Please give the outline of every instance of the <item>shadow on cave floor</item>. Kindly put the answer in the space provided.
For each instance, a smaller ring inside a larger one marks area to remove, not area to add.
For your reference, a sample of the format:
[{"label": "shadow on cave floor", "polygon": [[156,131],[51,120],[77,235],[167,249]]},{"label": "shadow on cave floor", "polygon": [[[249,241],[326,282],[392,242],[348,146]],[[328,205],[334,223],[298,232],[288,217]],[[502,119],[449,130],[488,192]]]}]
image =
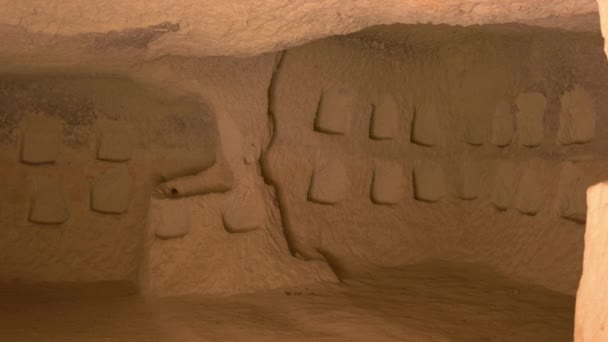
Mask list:
[{"label": "shadow on cave floor", "polygon": [[86,287],[66,286],[44,290],[34,287],[18,290],[0,289],[0,341],[303,341],[571,341],[573,332],[574,298],[538,287],[514,282],[485,268],[473,265],[433,262],[425,264],[378,271],[365,277],[345,279],[344,284],[323,284],[299,288],[284,289],[220,298],[189,296],[147,300],[131,295],[128,288],[119,284]]}]

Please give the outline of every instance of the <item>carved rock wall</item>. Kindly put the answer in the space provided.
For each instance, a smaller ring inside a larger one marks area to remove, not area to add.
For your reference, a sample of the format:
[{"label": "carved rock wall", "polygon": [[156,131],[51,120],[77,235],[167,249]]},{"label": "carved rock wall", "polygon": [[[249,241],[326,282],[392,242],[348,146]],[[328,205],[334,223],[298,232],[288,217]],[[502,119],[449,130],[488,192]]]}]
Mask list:
[{"label": "carved rock wall", "polygon": [[[340,274],[360,272],[368,267],[415,263],[427,259],[459,260],[490,265],[515,278],[572,294],[576,291],[582,263],[585,206],[583,192],[591,183],[608,177],[604,121],[608,119],[600,110],[608,97],[608,72],[596,33],[579,33],[505,25],[501,26],[461,28],[428,26],[377,27],[346,37],[330,38],[286,51],[278,71],[270,108],[275,121],[273,139],[263,161],[269,178],[276,186],[292,248],[307,258],[328,260]],[[318,159],[340,160],[345,175],[335,173],[330,184],[348,183],[341,198],[326,202],[312,201],[307,194],[318,170]],[[339,127],[347,127],[340,135],[314,129],[319,102],[334,86],[350,89],[350,100],[339,100],[345,106],[334,109]],[[385,97],[393,98],[399,114],[393,121],[395,131],[383,140],[370,137],[370,127],[374,127],[377,104]],[[390,206],[377,202],[378,161],[404,169],[402,178],[396,171],[390,174],[396,192],[404,185],[404,196],[391,195]],[[580,133],[585,137],[572,144],[564,144],[563,136],[574,137]],[[595,128],[587,127],[588,117],[596,121]],[[581,111],[581,115],[568,115],[572,111]]]}]

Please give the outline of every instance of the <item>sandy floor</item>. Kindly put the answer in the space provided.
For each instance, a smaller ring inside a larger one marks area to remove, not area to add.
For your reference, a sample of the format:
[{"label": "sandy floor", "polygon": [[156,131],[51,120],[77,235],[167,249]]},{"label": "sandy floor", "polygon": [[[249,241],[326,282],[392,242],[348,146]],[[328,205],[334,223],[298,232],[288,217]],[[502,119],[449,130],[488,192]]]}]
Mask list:
[{"label": "sandy floor", "polygon": [[131,290],[123,284],[101,284],[82,286],[29,287],[17,289],[6,287],[0,290],[0,341],[270,341],[572,341],[574,298],[535,287],[514,283],[484,268],[436,262],[399,269],[379,270],[366,277],[345,280],[343,285],[323,285],[312,287],[280,290],[218,299],[193,296],[146,301],[130,294]]}]

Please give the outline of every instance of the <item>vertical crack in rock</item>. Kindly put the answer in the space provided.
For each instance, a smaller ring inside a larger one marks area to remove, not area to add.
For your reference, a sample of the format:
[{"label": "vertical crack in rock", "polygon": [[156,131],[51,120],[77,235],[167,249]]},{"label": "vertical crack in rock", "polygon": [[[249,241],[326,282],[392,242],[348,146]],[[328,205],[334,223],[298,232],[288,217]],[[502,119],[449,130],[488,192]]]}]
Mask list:
[{"label": "vertical crack in rock", "polygon": [[[264,154],[272,144],[274,138],[274,134],[276,122],[275,123],[276,119],[274,115],[275,108],[274,95],[276,87],[276,81],[281,70],[282,65],[286,55],[287,51],[284,50],[277,53],[275,57],[275,63],[273,68],[271,77],[269,83],[268,91],[267,110],[268,120],[269,136],[270,138],[267,146],[264,147],[262,154]],[[262,173],[265,180],[266,180],[266,174]]]},{"label": "vertical crack in rock", "polygon": [[[285,204],[281,201],[281,191],[280,186],[273,181],[271,175],[267,161],[266,154],[274,142],[276,130],[275,102],[276,96],[277,80],[282,70],[282,67],[287,55],[287,51],[285,50],[277,53],[268,88],[267,112],[268,118],[268,131],[269,137],[268,144],[263,147],[259,163],[262,176],[266,185],[274,189],[276,203],[280,217],[280,221],[288,248],[292,255],[298,257],[302,256],[295,244],[295,238],[292,234],[290,228],[288,220],[287,222],[288,211]],[[317,252],[328,265],[339,280],[340,280],[338,269],[335,263],[329,255],[323,251],[317,249]]]}]

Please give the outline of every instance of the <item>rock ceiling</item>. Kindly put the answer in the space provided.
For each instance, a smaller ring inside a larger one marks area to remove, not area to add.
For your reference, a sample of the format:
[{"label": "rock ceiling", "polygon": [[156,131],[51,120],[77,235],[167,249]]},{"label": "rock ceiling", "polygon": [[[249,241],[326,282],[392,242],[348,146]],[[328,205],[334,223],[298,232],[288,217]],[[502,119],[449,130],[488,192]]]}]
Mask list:
[{"label": "rock ceiling", "polygon": [[574,30],[599,31],[598,6],[595,0],[356,0],[312,0],[304,1],[282,0],[219,1],[213,0],[100,0],[95,2],[78,0],[0,0],[0,39],[5,50],[0,57],[18,56],[25,57],[44,54],[55,55],[57,59],[68,60],[79,51],[105,51],[114,49],[140,51],[140,57],[153,58],[164,55],[200,56],[219,55],[244,56],[279,50],[331,35],[351,33],[372,25],[398,23],[424,23],[466,25],[516,22],[525,24]]}]

